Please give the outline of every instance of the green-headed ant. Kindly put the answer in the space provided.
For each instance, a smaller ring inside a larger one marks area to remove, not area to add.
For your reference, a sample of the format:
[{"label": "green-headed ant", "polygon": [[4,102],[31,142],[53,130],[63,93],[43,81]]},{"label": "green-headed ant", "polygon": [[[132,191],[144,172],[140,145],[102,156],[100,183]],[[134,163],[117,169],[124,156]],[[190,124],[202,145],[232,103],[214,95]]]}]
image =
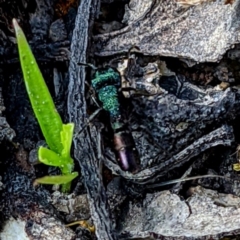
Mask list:
[{"label": "green-headed ant", "polygon": [[111,67],[97,68],[90,64],[80,63],[78,64],[81,65],[90,67],[95,70],[95,72],[91,80],[91,84],[96,93],[99,100],[102,104],[102,108],[109,114],[110,118],[111,126],[113,130],[114,134],[113,138],[114,144],[114,148],[117,154],[118,162],[121,168],[125,171],[129,171],[133,173],[137,172],[139,168],[138,166],[139,158],[132,135],[129,130],[124,121],[120,102],[121,92],[121,76],[119,72],[115,69]]}]

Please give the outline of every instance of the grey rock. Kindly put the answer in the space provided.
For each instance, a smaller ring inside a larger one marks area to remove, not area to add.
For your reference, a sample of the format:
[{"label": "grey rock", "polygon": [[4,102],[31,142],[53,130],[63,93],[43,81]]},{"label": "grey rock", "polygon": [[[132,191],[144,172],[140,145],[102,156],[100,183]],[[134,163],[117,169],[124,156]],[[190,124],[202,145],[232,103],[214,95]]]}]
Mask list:
[{"label": "grey rock", "polygon": [[[191,189],[192,196],[185,200],[181,200],[178,195],[173,194],[169,191],[164,191],[147,195],[142,204],[136,203],[129,203],[129,211],[125,218],[124,224],[122,227],[121,232],[126,234],[126,231],[131,237],[131,239],[141,236],[146,238],[155,235],[154,239],[158,239],[156,236],[168,237],[170,236],[174,239],[197,239],[205,237],[205,239],[210,239],[211,234],[213,239],[218,239],[223,231],[228,232],[239,229],[240,220],[239,220],[238,216],[240,212],[240,198],[230,194],[222,194],[212,190],[205,189],[199,186]],[[223,201],[224,205],[220,205],[219,201]]]},{"label": "grey rock", "polygon": [[116,31],[95,36],[95,44],[97,56],[108,56],[122,52],[127,52],[133,46],[138,46],[144,55],[153,55],[177,57],[185,60],[190,66],[195,62],[214,62],[220,60],[225,52],[240,41],[240,34],[239,30],[240,22],[240,1],[236,0],[233,4],[225,4],[224,0],[209,2],[188,8],[184,8],[174,0],[147,0],[143,1],[133,0],[129,3],[129,8],[126,4],[124,22],[128,26]]}]

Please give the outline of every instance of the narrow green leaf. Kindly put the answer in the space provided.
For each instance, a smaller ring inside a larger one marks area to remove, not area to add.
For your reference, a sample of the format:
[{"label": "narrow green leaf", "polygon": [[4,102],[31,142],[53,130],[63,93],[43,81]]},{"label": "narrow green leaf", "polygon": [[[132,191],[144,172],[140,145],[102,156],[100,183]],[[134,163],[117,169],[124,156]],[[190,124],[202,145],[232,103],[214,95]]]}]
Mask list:
[{"label": "narrow green leaf", "polygon": [[54,103],[44,80],[29,46],[22,30],[15,19],[13,19],[13,24],[16,34],[21,65],[24,77],[24,80],[28,95],[35,115],[41,128],[43,134],[48,145],[50,149],[60,154],[63,148],[61,143],[60,134],[62,127],[62,121],[55,107]]},{"label": "narrow green leaf", "polygon": [[46,177],[39,178],[34,181],[34,185],[39,184],[58,184],[58,185],[62,184],[66,184],[70,182],[75,178],[78,176],[78,172],[73,172],[73,173],[66,175],[49,176],[44,176]]},{"label": "narrow green leaf", "polygon": [[60,132],[61,137],[61,141],[63,146],[63,149],[61,155],[64,157],[68,158],[70,157],[70,153],[72,141],[73,137],[74,125],[73,123],[69,123],[67,124],[63,124],[61,134]]},{"label": "narrow green leaf", "polygon": [[41,146],[38,151],[38,155],[39,161],[47,165],[51,166],[60,167],[64,164],[64,160],[57,154],[51,150],[43,147]]}]

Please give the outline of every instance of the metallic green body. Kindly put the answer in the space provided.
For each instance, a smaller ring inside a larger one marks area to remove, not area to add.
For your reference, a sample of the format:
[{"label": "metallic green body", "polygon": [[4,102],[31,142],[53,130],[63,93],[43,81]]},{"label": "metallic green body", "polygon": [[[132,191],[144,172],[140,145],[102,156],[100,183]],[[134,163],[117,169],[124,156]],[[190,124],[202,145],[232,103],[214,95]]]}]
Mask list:
[{"label": "metallic green body", "polygon": [[99,100],[103,103],[103,109],[109,112],[111,117],[116,117],[120,115],[120,105],[118,99],[118,95],[117,88],[114,86],[106,86],[102,88],[101,88],[98,93]]},{"label": "metallic green body", "polygon": [[120,96],[121,81],[121,77],[118,71],[113,69],[114,68],[106,68],[98,69],[95,73],[91,81],[92,85],[98,96],[98,98],[102,103],[103,109],[108,112],[110,116],[111,126],[114,132],[114,136],[113,140],[115,149],[118,154],[118,160],[120,165],[123,170],[128,171],[135,172],[139,169],[136,161],[138,157],[133,138],[125,123],[124,122],[121,111]]},{"label": "metallic green body", "polygon": [[103,109],[109,113],[111,119],[111,123],[113,130],[117,130],[119,128],[123,127],[124,123],[122,122],[121,115],[121,110],[119,100],[119,90],[121,86],[121,77],[117,70],[115,70],[112,68],[105,68],[107,69],[103,69],[97,70],[92,81],[92,85],[96,92],[97,92],[99,100],[101,101],[103,105]]}]

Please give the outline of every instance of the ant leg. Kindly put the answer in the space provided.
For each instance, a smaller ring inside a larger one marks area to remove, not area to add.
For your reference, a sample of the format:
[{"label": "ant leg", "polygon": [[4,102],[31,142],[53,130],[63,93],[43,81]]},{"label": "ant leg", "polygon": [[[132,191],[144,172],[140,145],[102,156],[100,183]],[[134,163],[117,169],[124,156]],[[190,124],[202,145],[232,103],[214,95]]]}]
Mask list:
[{"label": "ant leg", "polygon": [[86,128],[99,113],[102,109],[103,108],[99,105],[97,100],[95,96],[95,92],[91,85],[87,82],[85,80],[85,83],[89,88],[90,95],[92,100],[98,108],[98,109],[91,114],[87,120],[87,121],[80,131],[74,135],[76,136],[74,137],[78,137]]},{"label": "ant leg", "polygon": [[89,67],[93,69],[93,70],[97,70],[98,68],[92,64],[88,63],[84,63],[80,62],[76,64],[80,65],[79,66]]},{"label": "ant leg", "polygon": [[85,84],[88,86],[90,95],[92,100],[98,108],[101,108],[100,104],[99,106],[97,99],[96,101],[96,95],[94,90],[91,85],[87,82],[85,80]]},{"label": "ant leg", "polygon": [[97,109],[93,114],[92,113],[85,124],[79,132],[74,135],[74,138],[77,138],[86,128],[92,121],[99,113],[102,109],[103,108],[101,108]]},{"label": "ant leg", "polygon": [[99,113],[102,109],[103,108],[99,108],[92,114],[91,114],[87,121],[80,131],[77,133],[76,133],[74,137],[78,137],[86,128],[92,121]]}]

